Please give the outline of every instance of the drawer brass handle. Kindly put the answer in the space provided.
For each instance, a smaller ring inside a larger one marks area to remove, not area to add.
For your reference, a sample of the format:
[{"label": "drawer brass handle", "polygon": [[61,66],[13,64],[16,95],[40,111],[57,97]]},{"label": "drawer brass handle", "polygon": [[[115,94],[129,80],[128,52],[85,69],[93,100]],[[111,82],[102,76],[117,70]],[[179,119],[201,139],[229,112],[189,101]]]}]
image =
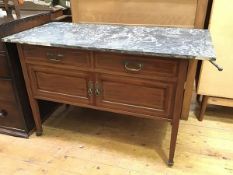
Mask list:
[{"label": "drawer brass handle", "polygon": [[62,61],[62,60],[64,56],[63,54],[58,54],[50,53],[45,54],[47,55],[48,60],[55,62],[59,62]]},{"label": "drawer brass handle", "polygon": [[133,63],[125,62],[125,69],[128,71],[134,72],[138,72],[142,70],[143,66],[143,64],[141,63]]},{"label": "drawer brass handle", "polygon": [[95,84],[95,94],[96,96],[100,96],[101,94],[101,88],[99,83],[97,81]]},{"label": "drawer brass handle", "polygon": [[88,96],[93,96],[93,92],[94,86],[92,81],[89,81],[88,84]]},{"label": "drawer brass handle", "polygon": [[0,118],[3,118],[7,116],[7,111],[3,110],[0,110]]}]

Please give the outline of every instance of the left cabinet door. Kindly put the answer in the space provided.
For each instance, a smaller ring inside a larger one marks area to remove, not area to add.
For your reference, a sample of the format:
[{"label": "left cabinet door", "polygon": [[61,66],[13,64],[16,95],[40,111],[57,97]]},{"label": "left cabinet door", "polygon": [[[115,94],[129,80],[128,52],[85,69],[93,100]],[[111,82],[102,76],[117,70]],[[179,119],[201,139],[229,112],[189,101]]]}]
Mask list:
[{"label": "left cabinet door", "polygon": [[27,68],[29,73],[29,77],[34,98],[41,99],[50,100],[59,102],[83,106],[88,105],[93,105],[93,81],[91,73],[80,71],[68,69],[60,69],[52,67],[32,65],[28,63]]}]

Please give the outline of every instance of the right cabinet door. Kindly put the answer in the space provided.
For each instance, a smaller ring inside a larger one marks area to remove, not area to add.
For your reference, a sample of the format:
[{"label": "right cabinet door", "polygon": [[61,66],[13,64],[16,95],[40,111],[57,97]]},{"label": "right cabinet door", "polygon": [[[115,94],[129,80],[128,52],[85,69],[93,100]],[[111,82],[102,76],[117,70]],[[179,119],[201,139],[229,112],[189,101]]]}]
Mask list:
[{"label": "right cabinet door", "polygon": [[119,112],[126,114],[140,116],[150,118],[158,117],[167,118],[171,118],[172,110],[174,108],[174,104],[176,84],[174,83],[162,82],[153,80],[145,79],[135,78],[124,76],[117,76],[99,73],[96,77],[95,89],[96,97],[96,105],[101,108],[107,108],[112,111]]}]

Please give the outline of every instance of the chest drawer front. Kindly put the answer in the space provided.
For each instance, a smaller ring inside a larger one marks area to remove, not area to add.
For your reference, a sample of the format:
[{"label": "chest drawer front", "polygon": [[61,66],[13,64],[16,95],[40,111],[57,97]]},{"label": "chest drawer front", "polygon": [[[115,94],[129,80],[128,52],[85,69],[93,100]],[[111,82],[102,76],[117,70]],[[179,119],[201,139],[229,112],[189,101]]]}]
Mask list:
[{"label": "chest drawer front", "polygon": [[121,54],[109,53],[96,52],[95,54],[94,52],[95,63],[95,67],[97,70],[108,71],[112,71],[120,73],[130,74],[133,75],[133,74],[150,77],[151,78],[158,76],[163,77],[177,77],[178,72],[178,68],[179,62],[176,60],[174,60],[162,58],[161,59],[153,57],[145,56],[137,56]]},{"label": "chest drawer front", "polygon": [[5,51],[5,50],[4,46],[2,42],[0,42],[0,52]]},{"label": "chest drawer front", "polygon": [[0,126],[9,127],[21,128],[24,125],[18,109],[17,103],[15,98],[13,89],[12,84],[13,83],[9,80],[4,80],[0,79],[0,119]]},{"label": "chest drawer front", "polygon": [[79,50],[75,49],[68,49],[49,47],[25,45],[23,47],[23,51],[26,62],[39,62],[46,63],[52,65],[72,66],[86,68],[91,67],[90,54],[89,52]]},{"label": "chest drawer front", "polygon": [[90,104],[92,99],[90,98],[89,97],[88,92],[89,74],[84,72],[72,71],[64,69],[60,69],[52,68],[44,66],[43,67],[31,65],[29,66],[28,66],[30,82],[32,87],[33,93],[34,96],[38,98],[53,99],[59,102],[72,102],[86,104]]},{"label": "chest drawer front", "polygon": [[0,77],[9,77],[10,76],[9,67],[8,67],[6,55],[4,53],[0,53]]},{"label": "chest drawer front", "polygon": [[97,106],[107,108],[115,109],[127,112],[134,114],[140,114],[145,115],[150,118],[152,118],[155,116],[169,118],[172,111],[174,99],[175,85],[172,83],[165,83],[147,80],[131,78],[120,76],[118,77],[105,74],[99,74],[97,80],[96,88],[100,90],[99,91],[100,95],[97,96]]},{"label": "chest drawer front", "polygon": [[0,100],[5,101],[15,101],[14,92],[11,80],[0,79]]}]

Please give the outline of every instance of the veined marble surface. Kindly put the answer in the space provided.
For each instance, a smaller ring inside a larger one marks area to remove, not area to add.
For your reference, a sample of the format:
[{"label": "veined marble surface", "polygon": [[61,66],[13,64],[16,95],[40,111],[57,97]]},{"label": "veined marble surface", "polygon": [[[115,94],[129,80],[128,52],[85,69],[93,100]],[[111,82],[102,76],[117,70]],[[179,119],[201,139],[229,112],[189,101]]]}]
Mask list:
[{"label": "veined marble surface", "polygon": [[85,24],[77,24],[57,22],[53,22],[48,24],[47,24],[3,38],[4,42],[27,44],[46,46],[50,46],[68,48],[76,48],[90,50],[95,50],[116,52],[133,54],[148,55],[176,58],[216,60],[216,58],[209,31],[208,30],[196,29],[173,28],[155,27],[131,26],[119,25]]}]

